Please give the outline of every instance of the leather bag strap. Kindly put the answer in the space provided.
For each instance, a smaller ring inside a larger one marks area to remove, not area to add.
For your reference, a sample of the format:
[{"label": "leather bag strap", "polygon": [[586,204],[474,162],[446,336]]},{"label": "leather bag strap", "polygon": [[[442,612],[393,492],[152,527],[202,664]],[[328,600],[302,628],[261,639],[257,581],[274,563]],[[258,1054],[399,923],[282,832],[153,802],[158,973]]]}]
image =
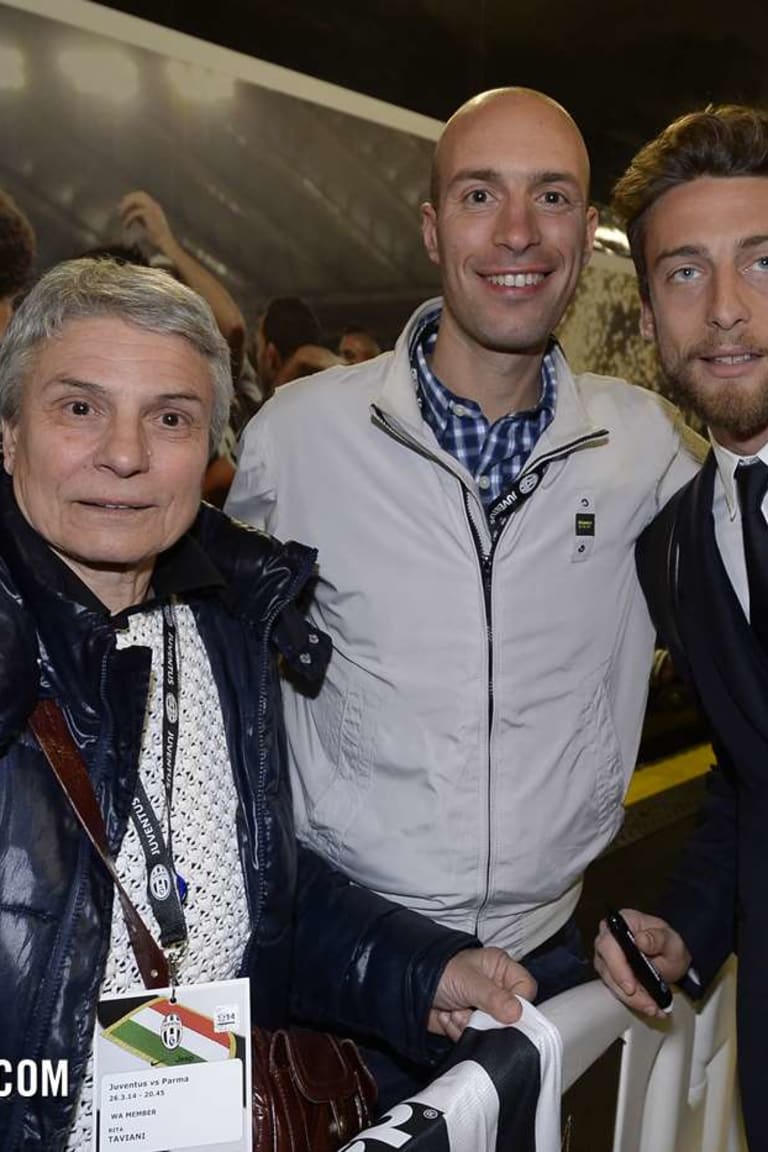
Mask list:
[{"label": "leather bag strap", "polygon": [[171,982],[168,961],[129,897],[119,877],[109,850],[104,820],[86,767],[70,733],[64,714],[54,699],[39,699],[29,719],[29,724],[57,779],[69,801],[77,818],[114,882],[121,905],[131,943],[142,978],[146,988],[167,988]]}]

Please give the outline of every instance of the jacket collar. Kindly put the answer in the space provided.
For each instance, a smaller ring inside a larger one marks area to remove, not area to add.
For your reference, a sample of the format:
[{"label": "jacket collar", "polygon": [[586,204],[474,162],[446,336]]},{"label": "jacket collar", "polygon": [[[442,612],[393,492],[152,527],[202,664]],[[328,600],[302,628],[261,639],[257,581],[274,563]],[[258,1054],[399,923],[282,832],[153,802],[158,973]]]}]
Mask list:
[{"label": "jacket collar", "polygon": [[595,435],[601,431],[601,426],[591,418],[587,410],[580,390],[560,345],[555,342],[552,355],[554,361],[558,384],[557,402],[555,420],[545,429],[530,458],[535,459],[538,454],[558,449],[573,441],[586,436]]},{"label": "jacket collar", "polygon": [[414,312],[397,341],[379,394],[373,397],[373,404],[406,428],[410,434],[431,444],[435,444],[434,436],[422,416],[418,398],[417,382],[410,361],[410,348],[416,332],[428,314],[442,308],[442,298],[431,298]]},{"label": "jacket collar", "polygon": [[[395,421],[412,437],[433,453],[438,451],[434,435],[421,414],[416,383],[410,361],[410,347],[416,331],[428,314],[442,308],[442,299],[438,297],[429,300],[414,312],[398,340],[379,394],[373,398],[373,405]],[[531,456],[532,461],[540,451],[551,451],[581,437],[596,433],[599,427],[590,419],[564,354],[555,340],[553,351],[558,386],[555,419],[541,437]]]},{"label": "jacket collar", "polygon": [[[31,582],[44,586],[48,594],[62,601],[69,601],[102,618],[109,617],[107,608],[75,573],[53,550],[47,542],[28,522],[16,502],[11,478],[4,474],[0,483],[0,529],[3,535],[3,549],[11,569],[23,592],[29,594]],[[173,595],[181,596],[196,591],[225,589],[223,577],[195,539],[186,533],[169,549],[158,555],[153,573],[150,599],[118,615],[122,617]]]},{"label": "jacket collar", "polygon": [[158,555],[152,579],[151,598],[111,618],[107,609],[26,520],[15,500],[11,478],[3,474],[0,478],[0,558],[5,560],[15,583],[39,625],[56,603],[60,620],[69,618],[109,629],[121,625],[128,614],[141,611],[173,595],[185,598],[218,595],[233,614],[245,617],[262,632],[296,596],[313,572],[317,551],[291,541],[283,545],[265,533],[246,528],[210,506],[203,504],[192,527],[169,549]]},{"label": "jacket collar", "polygon": [[24,518],[15,500],[10,477],[0,476],[0,560],[4,560],[16,588],[28,609],[45,648],[56,664],[76,678],[85,647],[109,641],[129,612],[140,611],[171,595],[196,599],[217,595],[231,614],[244,618],[262,636],[276,623],[275,643],[299,676],[310,681],[319,681],[330,656],[330,642],[318,629],[309,629],[292,602],[313,573],[317,552],[293,541],[283,545],[268,535],[236,523],[216,509],[203,504],[191,529],[170,549],[158,556],[153,576],[152,599],[114,617]]}]

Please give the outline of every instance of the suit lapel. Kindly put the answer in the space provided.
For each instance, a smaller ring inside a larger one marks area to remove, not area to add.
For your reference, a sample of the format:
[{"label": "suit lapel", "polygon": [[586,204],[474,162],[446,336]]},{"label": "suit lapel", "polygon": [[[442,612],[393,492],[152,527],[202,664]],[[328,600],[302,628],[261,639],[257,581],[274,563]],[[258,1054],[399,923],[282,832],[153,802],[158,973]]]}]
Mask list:
[{"label": "suit lapel", "polygon": [[763,705],[768,677],[768,656],[756,639],[747,621],[723,564],[715,536],[712,506],[716,465],[714,455],[711,451],[702,470],[691,486],[688,498],[681,506],[678,522],[679,555],[678,602],[682,635],[697,684],[710,713],[716,718],[719,713],[716,701],[726,692],[738,708],[749,714],[752,723],[768,741],[768,714]]}]

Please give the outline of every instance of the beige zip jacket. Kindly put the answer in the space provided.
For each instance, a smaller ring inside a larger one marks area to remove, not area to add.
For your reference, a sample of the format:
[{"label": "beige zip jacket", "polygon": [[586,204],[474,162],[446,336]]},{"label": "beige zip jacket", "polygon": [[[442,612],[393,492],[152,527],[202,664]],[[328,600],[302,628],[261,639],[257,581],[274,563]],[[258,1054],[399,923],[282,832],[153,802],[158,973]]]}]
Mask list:
[{"label": "beige zip jacket", "polygon": [[634,542],[665,502],[698,468],[675,410],[657,395],[612,378],[572,375],[561,352],[555,352],[558,387],[556,417],[537,443],[523,476],[550,458],[538,487],[509,519],[493,549],[475,480],[453,457],[442,451],[420,413],[408,356],[409,339],[424,309],[418,310],[393,352],[358,366],[337,368],[281,388],[247,428],[227,511],[242,520],[319,548],[319,577],[310,616],[333,638],[334,651],[323,688],[313,700],[286,688],[285,711],[299,835],[355,880],[451,926],[523,955],[557,931],[577,904],[583,870],[610,843],[622,821],[622,801],[635,765],[655,636],[635,572]]}]

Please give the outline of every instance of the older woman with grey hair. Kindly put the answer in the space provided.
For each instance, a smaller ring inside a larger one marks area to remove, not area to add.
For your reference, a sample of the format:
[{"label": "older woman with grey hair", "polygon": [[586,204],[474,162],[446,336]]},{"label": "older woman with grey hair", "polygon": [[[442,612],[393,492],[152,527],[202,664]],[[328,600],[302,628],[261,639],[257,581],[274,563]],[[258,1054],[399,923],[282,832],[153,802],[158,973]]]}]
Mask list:
[{"label": "older woman with grey hair", "polygon": [[[120,878],[149,928],[165,941],[167,890],[182,933],[173,959],[184,984],[248,975],[254,1021],[271,1028],[291,1017],[378,1036],[417,1060],[427,1056],[427,1029],[455,1038],[474,1004],[510,1021],[518,1015],[514,969],[507,957],[348,883],[294,841],[276,668],[276,649],[300,672],[317,679],[327,658],[323,636],[307,628],[294,603],[314,569],[314,552],[243,528],[199,502],[204,469],[225,422],[231,394],[228,350],[204,301],[160,271],[85,260],[57,266],[38,283],[17,312],[0,351],[0,395],[5,473],[0,484],[0,1054],[10,1068],[24,1060],[68,1060],[70,1076],[67,1096],[0,1094],[0,1146],[7,1152],[90,1147],[93,1102],[91,1047],[97,998],[141,988],[140,974],[111,880],[78,825],[27,722],[39,698],[55,699],[90,776]],[[149,861],[136,798],[162,843],[166,885],[148,884]]]}]

